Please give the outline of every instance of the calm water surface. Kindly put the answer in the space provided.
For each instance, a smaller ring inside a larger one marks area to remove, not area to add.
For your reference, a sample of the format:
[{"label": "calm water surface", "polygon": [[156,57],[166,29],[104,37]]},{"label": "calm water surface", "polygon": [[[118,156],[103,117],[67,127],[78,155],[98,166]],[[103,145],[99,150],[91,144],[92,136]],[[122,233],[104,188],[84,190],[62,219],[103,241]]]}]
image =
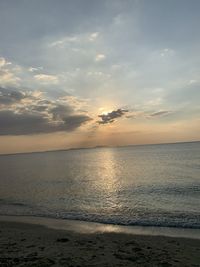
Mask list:
[{"label": "calm water surface", "polygon": [[200,142],[190,143],[157,145],[135,146],[116,148],[103,148],[65,151],[40,153],[0,156],[0,215],[28,215],[81,220],[107,223],[131,225],[166,226],[200,228]]}]

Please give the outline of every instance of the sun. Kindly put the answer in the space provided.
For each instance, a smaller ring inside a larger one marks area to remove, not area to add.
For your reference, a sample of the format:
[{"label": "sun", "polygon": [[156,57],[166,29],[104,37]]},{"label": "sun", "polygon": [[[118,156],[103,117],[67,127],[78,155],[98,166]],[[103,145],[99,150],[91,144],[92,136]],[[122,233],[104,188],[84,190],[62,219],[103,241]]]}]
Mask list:
[{"label": "sun", "polygon": [[102,116],[103,115],[108,115],[111,111],[112,113],[112,109],[104,108],[106,107],[102,107],[100,108],[99,109],[99,110]]}]

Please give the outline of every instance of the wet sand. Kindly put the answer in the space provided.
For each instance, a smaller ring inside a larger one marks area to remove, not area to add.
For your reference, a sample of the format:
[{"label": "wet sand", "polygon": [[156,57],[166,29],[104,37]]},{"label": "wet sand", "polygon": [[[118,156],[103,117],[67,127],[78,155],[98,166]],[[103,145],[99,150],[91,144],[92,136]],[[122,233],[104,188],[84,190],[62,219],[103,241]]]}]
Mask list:
[{"label": "wet sand", "polygon": [[156,266],[181,266],[179,267],[190,266],[195,267],[200,266],[200,239],[194,239],[160,236],[140,235],[136,235],[125,233],[101,232],[87,233],[79,233],[72,231],[51,229],[42,225],[2,220],[0,223],[0,267],[9,266],[69,266],[84,267],[97,266],[101,267],[112,266]]}]

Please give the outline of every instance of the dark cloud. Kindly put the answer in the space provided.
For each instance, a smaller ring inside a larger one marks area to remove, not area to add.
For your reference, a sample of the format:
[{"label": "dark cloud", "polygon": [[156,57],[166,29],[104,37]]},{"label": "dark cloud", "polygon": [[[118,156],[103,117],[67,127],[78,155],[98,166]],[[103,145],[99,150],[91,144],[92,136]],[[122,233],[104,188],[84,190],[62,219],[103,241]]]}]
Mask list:
[{"label": "dark cloud", "polygon": [[48,133],[62,131],[72,131],[79,127],[91,119],[89,116],[81,115],[75,115],[66,117],[62,122],[57,123],[54,121],[50,121],[41,114],[31,114],[29,113],[19,114],[9,110],[0,111],[0,135],[26,135],[31,134]]},{"label": "dark cloud", "polygon": [[73,115],[63,118],[64,124],[64,126],[65,130],[69,130],[71,131],[79,127],[83,124],[91,120],[91,118],[89,116],[80,114],[78,115]]},{"label": "dark cloud", "polygon": [[155,112],[149,115],[152,117],[158,117],[167,115],[172,112],[166,110],[164,111]]},{"label": "dark cloud", "polygon": [[[80,112],[76,111],[76,107],[68,103],[66,99],[64,103],[63,101],[59,99],[55,101],[48,100],[39,94],[38,96],[30,93],[22,92],[15,90],[6,89],[0,88],[0,104],[4,104],[0,109],[0,135],[23,135],[44,133],[48,133],[62,131],[72,131],[76,129],[85,123],[91,120],[89,116]],[[20,101],[24,99],[26,101]]]},{"label": "dark cloud", "polygon": [[27,96],[23,93],[22,92],[11,89],[7,89],[0,87],[0,105],[4,105],[13,104],[13,103],[21,101],[22,99],[26,97]]},{"label": "dark cloud", "polygon": [[128,110],[122,109],[116,109],[118,110],[113,110],[113,111],[106,114],[102,114],[97,117],[100,117],[101,119],[102,120],[97,122],[100,124],[105,124],[112,123],[114,122],[116,118],[122,117],[124,114],[128,112]]},{"label": "dark cloud", "polygon": [[48,109],[48,105],[39,105],[37,106],[33,105],[32,108],[33,111],[39,112],[43,112],[47,110]]},{"label": "dark cloud", "polygon": [[54,119],[59,119],[57,120],[61,119],[67,115],[65,114],[71,114],[73,112],[73,108],[71,106],[67,106],[62,104],[57,104],[57,105],[51,108],[50,111],[52,114]]},{"label": "dark cloud", "polygon": [[0,113],[0,135],[21,135],[38,133],[43,132],[48,132],[50,129],[47,119],[43,118],[41,115],[37,114],[27,114],[29,113],[18,114],[11,110],[1,110]]}]

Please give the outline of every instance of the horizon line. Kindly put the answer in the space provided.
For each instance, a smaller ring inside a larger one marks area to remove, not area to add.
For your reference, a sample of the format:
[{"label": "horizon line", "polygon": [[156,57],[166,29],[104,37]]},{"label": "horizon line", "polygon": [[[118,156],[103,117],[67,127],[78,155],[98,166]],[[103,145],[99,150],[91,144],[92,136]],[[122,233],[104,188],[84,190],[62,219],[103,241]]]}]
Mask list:
[{"label": "horizon line", "polygon": [[117,148],[124,147],[139,146],[156,145],[161,145],[174,144],[191,143],[200,142],[200,140],[194,140],[192,141],[180,141],[174,142],[158,143],[154,143],[138,144],[120,145],[98,145],[90,147],[76,147],[60,149],[50,150],[35,151],[25,152],[6,153],[0,154],[0,156],[19,155],[27,154],[42,153],[60,152],[64,151],[79,150],[90,149],[107,148]]}]

